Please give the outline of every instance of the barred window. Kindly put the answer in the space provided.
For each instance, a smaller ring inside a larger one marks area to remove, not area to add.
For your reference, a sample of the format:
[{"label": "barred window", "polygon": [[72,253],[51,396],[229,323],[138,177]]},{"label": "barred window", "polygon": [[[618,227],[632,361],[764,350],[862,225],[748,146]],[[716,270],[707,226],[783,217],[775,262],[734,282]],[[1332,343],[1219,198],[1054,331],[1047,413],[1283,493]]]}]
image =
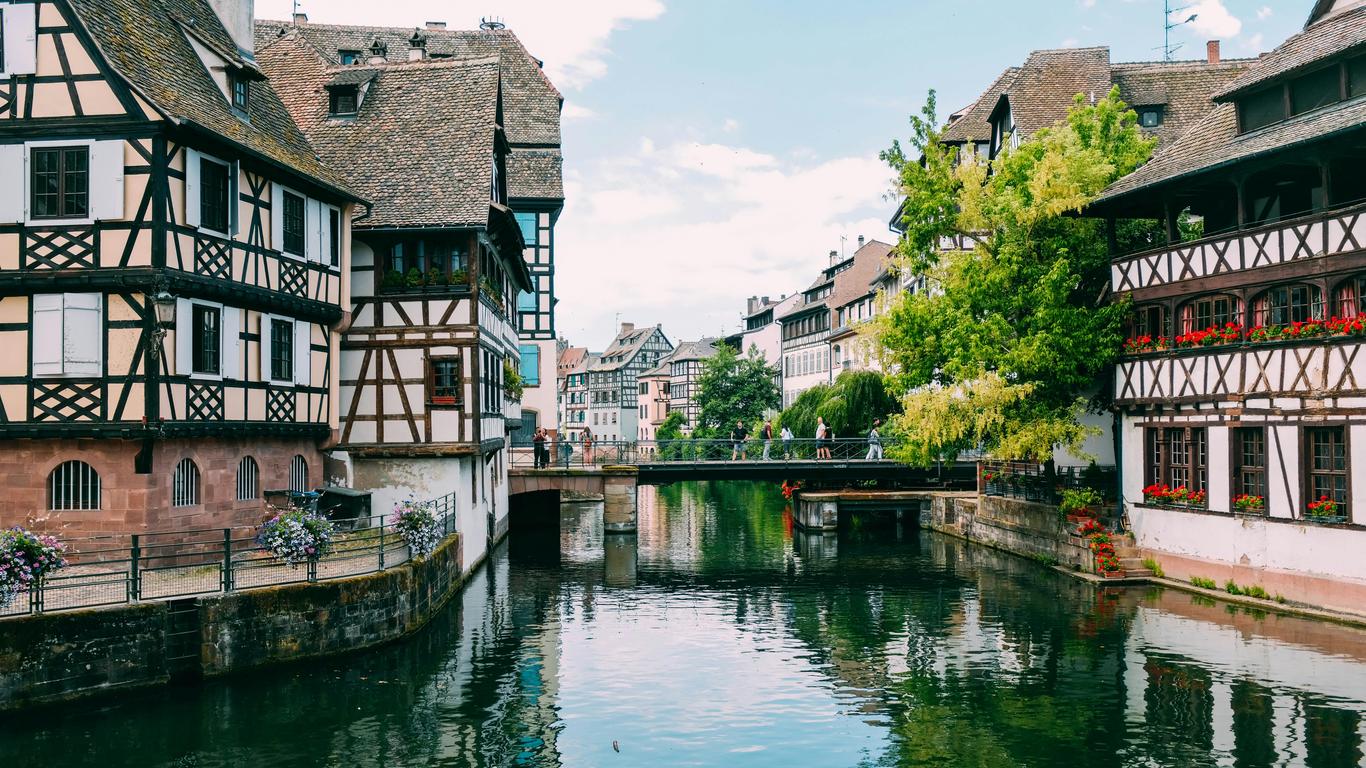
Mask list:
[{"label": "barred window", "polygon": [[188,457],[183,459],[176,465],[173,475],[172,500],[172,507],[194,506],[200,503],[200,473],[194,461]]},{"label": "barred window", "polygon": [[49,482],[48,508],[53,511],[98,510],[101,504],[101,483],[98,473],[87,463],[77,460],[68,460],[59,465],[50,473]]},{"label": "barred window", "polygon": [[307,462],[302,455],[295,455],[291,460],[289,471],[289,490],[296,492],[303,492],[309,490],[309,472]]},{"label": "barred window", "polygon": [[253,457],[247,456],[240,460],[237,471],[236,496],[238,501],[253,500],[260,498],[260,474],[259,465]]}]

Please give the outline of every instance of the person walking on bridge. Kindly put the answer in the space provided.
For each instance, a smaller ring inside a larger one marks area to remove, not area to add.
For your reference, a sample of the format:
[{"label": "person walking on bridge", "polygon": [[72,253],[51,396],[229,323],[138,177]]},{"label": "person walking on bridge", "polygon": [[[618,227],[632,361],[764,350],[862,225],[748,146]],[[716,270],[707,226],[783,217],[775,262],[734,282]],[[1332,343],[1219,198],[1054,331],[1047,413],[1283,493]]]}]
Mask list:
[{"label": "person walking on bridge", "polygon": [[770,420],[766,420],[762,429],[763,447],[763,452],[762,459],[769,462],[773,438],[773,428]]},{"label": "person walking on bridge", "polygon": [[585,427],[581,437],[581,441],[583,452],[583,461],[586,466],[591,466],[593,463],[593,448],[594,436],[590,428]]},{"label": "person walking on bridge", "polygon": [[747,430],[742,420],[737,422],[735,429],[732,431],[731,438],[733,444],[732,461],[736,460],[737,454],[741,461],[746,460],[745,451],[745,442],[747,438]]},{"label": "person walking on bridge", "polygon": [[784,460],[790,460],[792,455],[792,442],[795,436],[789,426],[784,425],[781,430],[781,435]]},{"label": "person walking on bridge", "polygon": [[829,458],[829,430],[822,417],[818,417],[815,434],[816,446],[816,459],[819,460]]},{"label": "person walking on bridge", "polygon": [[881,439],[878,429],[881,423],[880,419],[875,419],[871,428],[867,436],[868,450],[865,460],[874,461],[872,460],[881,461],[883,457]]}]

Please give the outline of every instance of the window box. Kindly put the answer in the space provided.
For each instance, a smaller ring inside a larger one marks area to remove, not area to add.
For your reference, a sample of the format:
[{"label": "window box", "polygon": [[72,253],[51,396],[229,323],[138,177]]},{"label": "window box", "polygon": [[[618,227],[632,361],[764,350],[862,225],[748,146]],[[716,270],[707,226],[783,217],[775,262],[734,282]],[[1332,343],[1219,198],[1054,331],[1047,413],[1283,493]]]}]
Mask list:
[{"label": "window box", "polygon": [[1347,514],[1325,515],[1311,515],[1304,516],[1303,521],[1320,525],[1336,525],[1347,524],[1349,521]]}]

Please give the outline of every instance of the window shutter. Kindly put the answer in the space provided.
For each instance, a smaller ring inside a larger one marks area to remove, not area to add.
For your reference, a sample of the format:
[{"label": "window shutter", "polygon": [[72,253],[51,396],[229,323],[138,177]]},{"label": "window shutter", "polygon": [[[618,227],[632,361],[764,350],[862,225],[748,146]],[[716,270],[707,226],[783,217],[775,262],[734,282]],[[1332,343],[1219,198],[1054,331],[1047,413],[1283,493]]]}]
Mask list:
[{"label": "window shutter", "polygon": [[259,373],[259,381],[266,382],[271,381],[270,352],[271,341],[270,337],[272,316],[265,313],[260,313],[258,355],[260,368]]},{"label": "window shutter", "polygon": [[36,21],[34,4],[9,4],[4,7],[4,21],[5,74],[36,74]]},{"label": "window shutter", "polygon": [[238,379],[243,378],[240,374],[240,310],[233,307],[224,307],[222,313],[222,374],[225,379]]},{"label": "window shutter", "polygon": [[284,240],[283,235],[283,199],[284,189],[279,183],[272,183],[271,210],[271,248],[277,251],[283,251]]},{"label": "window shutter", "polygon": [[321,246],[321,229],[324,218],[321,214],[321,202],[315,199],[307,198],[305,206],[305,255],[307,260],[320,262],[324,259]]},{"label": "window shutter", "polygon": [[0,222],[15,223],[24,221],[26,192],[28,185],[25,169],[25,148],[23,144],[0,145],[0,177],[9,181],[0,185]]},{"label": "window shutter", "polygon": [[192,350],[192,317],[191,304],[188,299],[180,298],[177,300],[175,326],[175,372],[179,375],[190,375],[192,368],[191,362]]},{"label": "window shutter", "polygon": [[229,165],[230,178],[229,183],[229,234],[234,236],[239,233],[240,219],[240,201],[239,182],[240,166],[237,161],[232,161]]},{"label": "window shutter", "polygon": [[318,260],[322,263],[331,263],[332,242],[331,231],[331,206],[320,205],[319,210],[320,214],[318,222],[319,240],[319,247]]},{"label": "window shutter", "polygon": [[307,386],[311,383],[311,336],[312,324],[301,320],[295,320],[294,325],[294,383]]},{"label": "window shutter", "polygon": [[63,294],[37,294],[33,296],[32,341],[32,375],[37,376],[58,375],[62,373],[63,317]]},{"label": "window shutter", "polygon": [[91,148],[90,163],[90,207],[92,218],[100,220],[116,220],[124,218],[124,142],[120,140],[96,141]]},{"label": "window shutter", "polygon": [[201,224],[201,156],[198,151],[187,148],[185,158],[185,183],[184,218],[186,226],[197,227]]},{"label": "window shutter", "polygon": [[102,351],[103,330],[101,306],[101,294],[65,294],[62,351],[64,373],[71,375],[92,376],[102,376]]}]

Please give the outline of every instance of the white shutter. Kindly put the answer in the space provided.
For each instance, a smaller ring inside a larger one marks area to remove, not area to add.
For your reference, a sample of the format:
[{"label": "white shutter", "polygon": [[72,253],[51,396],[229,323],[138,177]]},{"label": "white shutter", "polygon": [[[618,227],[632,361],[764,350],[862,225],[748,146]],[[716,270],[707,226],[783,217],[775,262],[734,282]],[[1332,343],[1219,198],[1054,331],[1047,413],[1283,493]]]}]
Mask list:
[{"label": "white shutter", "polygon": [[37,294],[32,297],[33,307],[32,330],[32,375],[37,376],[60,375],[62,370],[63,324],[63,294]]},{"label": "white shutter", "polygon": [[98,376],[103,374],[102,359],[103,326],[102,321],[102,294],[65,294],[64,300],[63,345],[63,372],[70,375]]},{"label": "white shutter", "polygon": [[191,304],[188,299],[180,298],[177,300],[175,324],[175,372],[179,375],[189,375],[192,370],[192,317]]},{"label": "white shutter", "polygon": [[307,198],[305,208],[305,255],[307,260],[316,261],[323,261],[321,243],[321,228],[323,220],[321,202],[315,199]]},{"label": "white shutter", "polygon": [[241,379],[240,372],[240,310],[233,307],[224,307],[222,311],[222,337],[221,341],[222,359],[221,371],[224,379]]},{"label": "white shutter", "polygon": [[92,218],[99,220],[115,220],[124,219],[124,142],[120,140],[95,141],[91,148],[90,167],[90,202]]},{"label": "white shutter", "polygon": [[27,180],[27,175],[25,171],[25,148],[23,144],[0,144],[0,178],[5,180],[0,186],[0,222],[9,223],[17,223],[24,221]]},{"label": "white shutter", "polygon": [[235,235],[239,233],[240,219],[240,204],[239,181],[240,167],[238,161],[232,161],[229,165],[230,178],[229,183],[229,235]]},{"label": "white shutter", "polygon": [[259,381],[266,382],[271,381],[270,354],[270,331],[272,316],[265,313],[260,313],[258,354],[259,364]]},{"label": "white shutter", "polygon": [[284,188],[279,183],[272,183],[271,212],[271,240],[270,247],[277,251],[283,252],[283,198]]},{"label": "white shutter", "polygon": [[198,151],[187,148],[185,156],[185,186],[184,213],[185,225],[197,228],[201,222],[201,156]]},{"label": "white shutter", "polygon": [[11,4],[3,7],[5,74],[36,74],[36,4]]},{"label": "white shutter", "polygon": [[331,226],[330,226],[332,206],[321,205],[319,220],[319,240],[320,246],[318,260],[323,263],[330,264],[332,248]]},{"label": "white shutter", "polygon": [[309,385],[311,381],[311,338],[312,324],[301,320],[295,320],[294,325],[294,379],[296,384]]}]

